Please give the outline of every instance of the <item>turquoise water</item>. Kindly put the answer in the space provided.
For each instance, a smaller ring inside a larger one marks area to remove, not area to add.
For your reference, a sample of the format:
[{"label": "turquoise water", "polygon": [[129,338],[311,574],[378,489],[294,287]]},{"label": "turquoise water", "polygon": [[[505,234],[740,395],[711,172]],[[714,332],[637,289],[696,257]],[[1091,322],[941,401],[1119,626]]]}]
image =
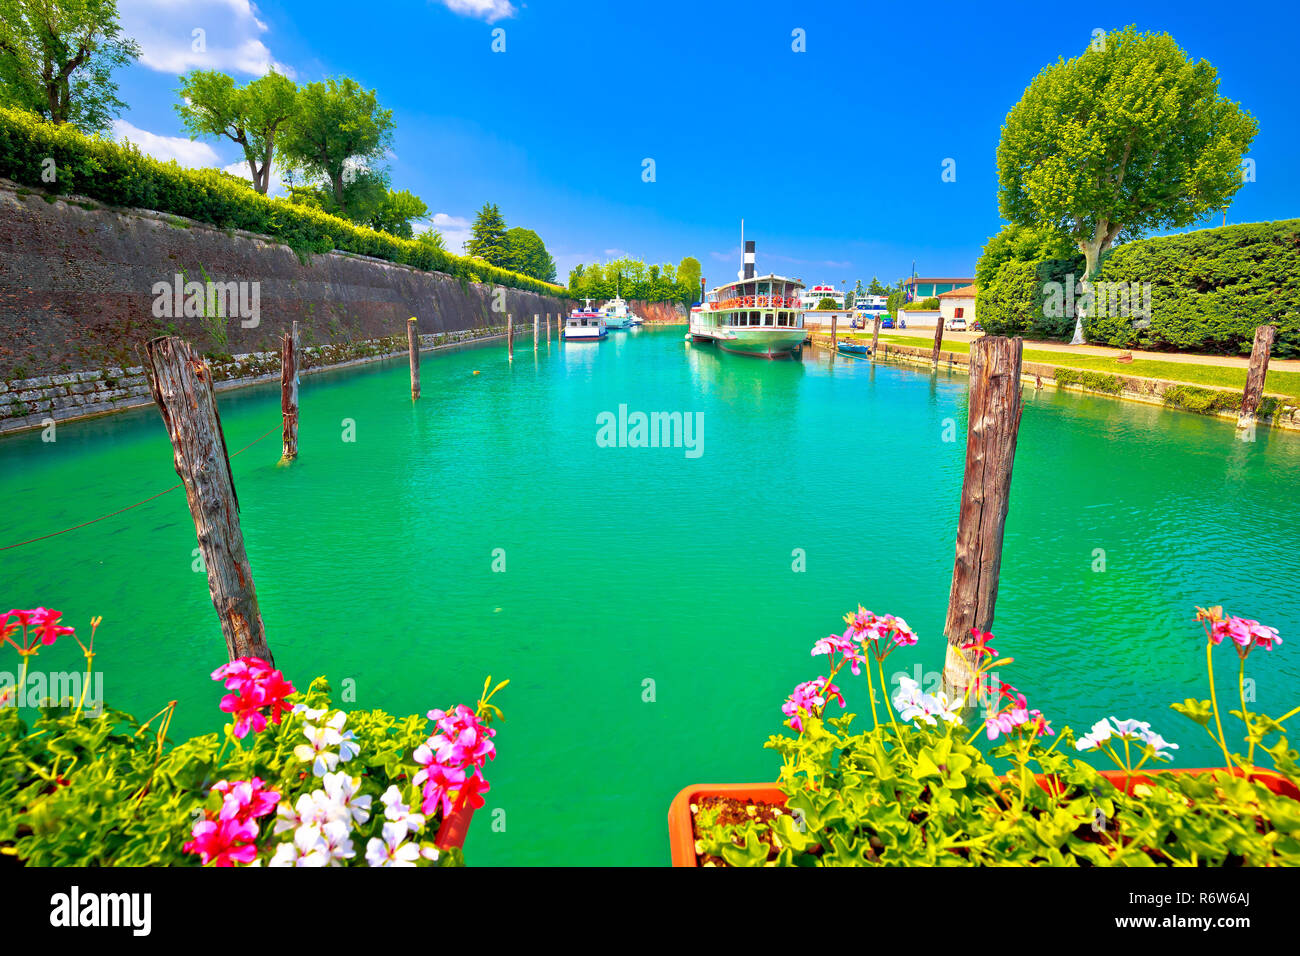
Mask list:
[{"label": "turquoise water", "polygon": [[[681,328],[614,333],[607,342],[544,346],[536,358],[523,338],[510,366],[502,343],[425,356],[422,400],[412,406],[404,360],[303,379],[299,463],[278,470],[278,432],[233,460],[250,560],[276,663],[302,687],[316,674],[355,682],[356,704],[409,713],[474,699],[486,674],[509,679],[487,807],[503,813],[478,818],[465,848],[471,864],[666,864],[666,808],[687,783],[773,779],[777,761],[760,745],[781,727],[780,703],[795,683],[821,673],[808,648],[857,603],[906,617],[922,642],[891,657],[894,671],[939,670],[964,452],[966,378],[809,352],[802,362],[756,360],[683,343]],[[1211,763],[1215,752],[1200,728],[1167,709],[1168,702],[1205,694],[1195,604],[1216,603],[1279,628],[1287,644],[1252,660],[1258,708],[1278,715],[1300,702],[1300,620],[1294,494],[1300,483],[1300,439],[1262,432],[1254,445],[1234,441],[1231,424],[1125,402],[1026,391],[994,631],[1017,663],[1004,674],[1057,723],[1081,730],[1106,714],[1141,717],[1181,746],[1177,766]],[[0,605],[60,607],[74,625],[104,615],[97,648],[110,703],[145,716],[178,698],[175,733],[218,730],[219,689],[207,676],[225,657],[203,574],[192,571],[194,532],[182,493],[173,492],[123,515],[0,555]],[[169,443],[156,410],[60,426],[54,444],[34,433],[0,440],[0,546],[72,525],[139,500],[176,483]],[[684,448],[598,447],[597,415],[627,409],[702,414],[702,454],[691,459]],[[279,423],[278,387],[255,387],[220,395],[229,448],[239,449]],[[61,644],[39,659],[47,669],[77,668],[76,644]],[[852,677],[843,682],[851,707],[862,712],[865,687]],[[493,572],[493,550],[505,549],[506,572]],[[792,571],[795,548],[805,552],[806,572]],[[344,419],[355,421],[355,442],[343,442]],[[1102,548],[1106,571],[1091,570]]]}]

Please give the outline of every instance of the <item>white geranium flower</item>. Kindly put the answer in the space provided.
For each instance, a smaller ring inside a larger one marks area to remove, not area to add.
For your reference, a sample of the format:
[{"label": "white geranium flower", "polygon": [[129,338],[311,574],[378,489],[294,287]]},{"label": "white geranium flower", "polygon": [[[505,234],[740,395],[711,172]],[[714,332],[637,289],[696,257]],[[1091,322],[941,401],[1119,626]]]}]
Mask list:
[{"label": "white geranium flower", "polygon": [[422,854],[419,845],[404,841],[408,827],[403,823],[389,822],[384,824],[382,830],[382,838],[372,838],[367,845],[366,855],[367,863],[372,867],[412,867]]}]

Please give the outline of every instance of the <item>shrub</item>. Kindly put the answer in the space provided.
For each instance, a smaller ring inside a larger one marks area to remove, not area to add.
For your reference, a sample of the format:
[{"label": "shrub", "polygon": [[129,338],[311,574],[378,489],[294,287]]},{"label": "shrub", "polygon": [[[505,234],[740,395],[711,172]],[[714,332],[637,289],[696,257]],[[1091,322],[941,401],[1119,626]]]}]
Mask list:
[{"label": "shrub", "polygon": [[905,311],[934,311],[939,309],[940,306],[938,297],[930,297],[925,299],[915,300],[912,302],[903,304],[900,308]]},{"label": "shrub", "polygon": [[[173,161],[164,163],[141,153],[134,145],[117,143],[98,136],[87,136],[68,125],[55,125],[27,111],[0,107],[0,175],[25,185],[51,189],[62,194],[74,192],[115,206],[141,208],[203,222],[224,229],[239,229],[272,237],[291,247],[301,257],[338,250],[452,275],[552,296],[567,297],[565,288],[483,263],[471,261],[420,242],[365,228],[313,208],[257,194],[246,181],[220,170],[185,170]],[[41,180],[47,158],[54,161],[57,178],[53,184]]]},{"label": "shrub", "polygon": [[1277,326],[1274,357],[1300,357],[1300,219],[1236,225],[1124,243],[1103,258],[1099,274],[1100,282],[1152,283],[1152,314],[1149,326],[1134,329],[1131,318],[1099,317],[1085,323],[1089,341],[1117,346],[1159,350],[1190,350],[1249,355],[1256,327],[1264,323]]},{"label": "shrub", "polygon": [[1058,368],[1054,373],[1054,380],[1061,385],[1080,385],[1086,389],[1114,395],[1122,392],[1124,388],[1124,380],[1119,376],[1094,371],[1065,368]]},{"label": "shrub", "polygon": [[175,700],[144,722],[86,699],[98,619],[92,620],[80,700],[43,701],[30,728],[20,717],[19,708],[33,691],[27,665],[43,646],[76,632],[59,624],[59,612],[43,609],[0,613],[0,639],[16,648],[22,660],[20,681],[0,689],[0,852],[38,866],[207,865],[453,865],[463,862],[460,851],[435,845],[440,823],[463,808],[483,806],[484,763],[496,754],[489,722],[501,712],[489,700],[508,681],[484,690],[477,707],[430,711],[431,735],[422,716],[395,717],[380,710],[346,712],[332,708],[324,677],[299,694],[280,672],[255,657],[239,658],[212,673],[228,689],[220,708],[231,717],[222,734],[208,733],[173,745],[166,735],[177,704]]},{"label": "shrub", "polygon": [[[1012,662],[992,649],[993,634],[976,632],[962,649],[973,674],[964,700],[926,692],[906,676],[878,707],[873,666],[884,690],[883,660],[898,646],[917,642],[905,621],[860,610],[845,616],[849,629],[816,642],[812,654],[828,656],[828,675],[797,686],[782,708],[794,737],[774,734],[765,745],[783,757],[779,784],[785,805],[764,804],[727,814],[712,806],[695,808],[696,858],[713,865],[1176,866],[1300,866],[1300,804],[1254,778],[1256,752],[1268,753],[1285,790],[1300,780],[1300,767],[1282,726],[1300,707],[1274,720],[1250,710],[1243,690],[1239,717],[1245,728],[1242,752],[1230,753],[1214,688],[1213,649],[1224,641],[1237,652],[1243,674],[1248,655],[1281,644],[1276,630],[1247,619],[1224,616],[1221,608],[1197,609],[1205,628],[1210,699],[1175,703],[1172,708],[1203,728],[1224,756],[1225,770],[1193,775],[1142,773],[1147,764],[1171,759],[1178,748],[1141,720],[1102,719],[1079,737],[1067,726],[1057,733],[1019,690],[993,677]],[[854,730],[855,714],[827,717],[832,702],[845,709],[845,697],[833,680],[847,667],[857,674],[865,670],[871,727]],[[1101,754],[1119,768],[1105,775],[1067,753],[1071,750]],[[973,732],[964,723],[973,692],[985,708],[971,717]],[[988,757],[974,743],[983,734],[992,746]],[[1010,773],[997,774],[990,759],[1009,765]]]}]

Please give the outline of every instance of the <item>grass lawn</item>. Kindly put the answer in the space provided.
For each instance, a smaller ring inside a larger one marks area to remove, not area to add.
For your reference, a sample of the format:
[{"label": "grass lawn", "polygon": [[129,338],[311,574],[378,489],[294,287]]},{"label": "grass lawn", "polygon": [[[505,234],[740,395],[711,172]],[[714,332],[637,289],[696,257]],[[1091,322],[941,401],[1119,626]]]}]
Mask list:
[{"label": "grass lawn", "polygon": [[[1204,386],[1239,390],[1244,388],[1247,369],[1145,359],[1135,359],[1132,363],[1121,364],[1108,357],[1074,355],[1063,352],[1026,349],[1023,356],[1024,361],[1081,369],[1167,380]],[[1266,391],[1300,399],[1300,373],[1270,370],[1265,385]],[[881,333],[880,343],[930,348],[932,341],[910,336],[893,335]],[[954,341],[942,343],[942,351],[969,353],[969,342]],[[853,337],[870,339],[870,333],[853,333]]]}]

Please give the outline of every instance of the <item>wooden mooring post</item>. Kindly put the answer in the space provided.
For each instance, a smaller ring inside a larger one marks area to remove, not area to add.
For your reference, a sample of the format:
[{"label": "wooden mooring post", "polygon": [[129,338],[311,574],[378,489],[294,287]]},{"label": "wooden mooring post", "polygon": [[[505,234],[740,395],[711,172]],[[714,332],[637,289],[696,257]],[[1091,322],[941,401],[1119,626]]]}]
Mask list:
[{"label": "wooden mooring post", "polygon": [[1269,364],[1271,350],[1276,334],[1276,328],[1271,325],[1262,325],[1256,328],[1246,384],[1237,423],[1237,431],[1246,431],[1252,433],[1256,424]]},{"label": "wooden mooring post", "polygon": [[410,363],[411,393],[412,401],[418,400],[421,394],[420,377],[420,363],[418,325],[417,317],[409,317],[407,326]]},{"label": "wooden mooring post", "polygon": [[545,324],[546,338],[549,345],[551,334],[551,324],[550,313],[546,313],[546,319]]},{"label": "wooden mooring post", "polygon": [[508,360],[513,362],[513,321],[512,314],[507,314],[507,320],[506,335],[508,343]]},{"label": "wooden mooring post", "polygon": [[253,655],[273,664],[240,527],[238,501],[208,365],[184,339],[168,335],[147,342],[145,355],[150,372],[150,388],[173,444],[175,469],[184,486],[208,580],[210,594],[226,643],[230,660]]},{"label": "wooden mooring post", "polygon": [[941,349],[942,339],[944,328],[944,321],[941,314],[936,321],[936,328],[931,358],[931,362],[932,368],[937,368]]},{"label": "wooden mooring post", "polygon": [[956,540],[955,559],[945,629],[947,645],[942,689],[959,700],[970,686],[977,661],[973,653],[960,648],[971,640],[971,630],[990,631],[993,625],[1010,488],[1021,412],[1021,376],[1023,339],[988,335],[971,342],[967,447]]},{"label": "wooden mooring post", "polygon": [[871,351],[872,361],[874,362],[876,358],[876,353],[880,329],[881,324],[881,320],[880,316],[876,316],[873,327],[873,333],[871,347]]},{"label": "wooden mooring post", "polygon": [[279,464],[288,464],[297,458],[297,436],[299,411],[298,376],[298,324],[296,320],[292,322],[291,331],[284,334],[282,346],[282,457]]},{"label": "wooden mooring post", "polygon": [[538,352],[539,342],[539,314],[534,314],[533,325],[534,352]]},{"label": "wooden mooring post", "polygon": [[837,329],[838,315],[832,314],[831,335],[830,347],[832,351],[838,351],[837,340]]}]

